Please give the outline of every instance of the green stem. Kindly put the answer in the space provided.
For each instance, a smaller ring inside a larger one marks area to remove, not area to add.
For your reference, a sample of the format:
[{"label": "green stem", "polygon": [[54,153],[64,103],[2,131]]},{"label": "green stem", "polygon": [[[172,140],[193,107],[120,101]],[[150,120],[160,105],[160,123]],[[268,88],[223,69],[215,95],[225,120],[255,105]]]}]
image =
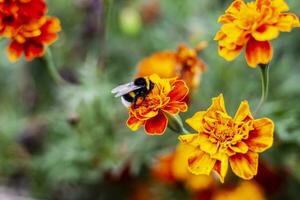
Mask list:
[{"label": "green stem", "polygon": [[54,81],[58,84],[66,84],[67,82],[63,79],[62,78],[58,72],[55,66],[52,54],[50,49],[48,48],[47,47],[45,54],[45,59],[47,63],[47,67],[50,74]]},{"label": "green stem", "polygon": [[168,128],[172,130],[174,132],[178,134],[186,134],[190,132],[186,130],[183,124],[181,117],[178,115],[173,115],[166,113],[168,120]]},{"label": "green stem", "polygon": [[259,66],[261,74],[261,78],[262,90],[261,99],[256,109],[255,113],[259,112],[259,111],[264,103],[267,99],[268,95],[269,81],[269,64],[260,64]]}]

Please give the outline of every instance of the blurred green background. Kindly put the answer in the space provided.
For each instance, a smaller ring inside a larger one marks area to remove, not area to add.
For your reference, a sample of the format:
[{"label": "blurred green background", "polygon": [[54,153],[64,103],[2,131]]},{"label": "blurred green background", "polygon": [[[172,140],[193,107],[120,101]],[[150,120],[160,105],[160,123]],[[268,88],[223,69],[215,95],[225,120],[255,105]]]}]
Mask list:
[{"label": "blurred green background", "polygon": [[[217,43],[212,39],[220,26],[217,22],[218,18],[230,4],[230,0],[187,0],[183,1],[163,0],[48,0],[49,14],[56,16],[61,20],[62,28],[59,39],[51,48],[58,69],[63,78],[71,84],[58,86],[49,75],[44,59],[37,59],[32,62],[20,61],[11,65],[7,59],[5,53],[6,40],[1,40],[0,67],[0,188],[10,188],[17,194],[38,199],[80,200],[89,199],[128,199],[136,184],[149,179],[149,169],[157,155],[174,148],[177,143],[177,135],[168,131],[163,136],[153,137],[146,136],[142,129],[133,134],[126,126],[127,111],[120,102],[111,95],[110,90],[119,84],[129,82],[134,76],[136,64],[143,58],[157,51],[176,49],[179,43],[185,43],[192,47],[205,39],[209,45],[200,56],[208,65],[208,70],[204,73],[200,87],[193,92],[191,106],[188,112],[183,114],[183,118],[189,117],[196,111],[207,108],[211,102],[211,98],[223,92],[229,113],[233,115],[241,100],[248,99],[253,110],[258,103],[260,96],[260,83],[259,70],[248,68],[243,56],[229,63],[217,54]],[[274,53],[270,71],[270,96],[259,117],[267,116],[274,120],[276,125],[275,141],[273,147],[262,155],[262,159],[271,166],[285,171],[284,177],[279,178],[280,188],[274,193],[265,192],[268,199],[298,199],[300,195],[300,67],[300,29],[287,33],[282,33],[279,38],[273,41]],[[188,194],[181,189],[159,184],[154,190],[163,191],[159,199],[188,199]],[[300,16],[300,1],[287,0],[292,12]],[[284,175],[276,172],[279,177]]]}]

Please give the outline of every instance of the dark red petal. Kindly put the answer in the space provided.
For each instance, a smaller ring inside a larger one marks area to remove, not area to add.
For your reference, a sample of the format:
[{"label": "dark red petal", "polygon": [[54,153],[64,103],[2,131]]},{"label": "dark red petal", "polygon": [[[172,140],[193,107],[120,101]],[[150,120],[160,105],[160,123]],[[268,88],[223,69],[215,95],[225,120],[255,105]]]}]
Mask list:
[{"label": "dark red petal", "polygon": [[167,127],[168,120],[165,115],[161,110],[156,116],[147,120],[145,124],[145,129],[146,133],[150,134],[151,135],[162,135],[165,131]]}]

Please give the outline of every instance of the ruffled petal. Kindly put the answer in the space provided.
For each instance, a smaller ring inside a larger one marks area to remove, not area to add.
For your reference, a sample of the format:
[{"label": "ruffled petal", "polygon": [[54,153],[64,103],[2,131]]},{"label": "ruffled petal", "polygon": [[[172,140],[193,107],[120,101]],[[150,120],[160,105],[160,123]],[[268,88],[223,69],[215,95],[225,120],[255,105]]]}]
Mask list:
[{"label": "ruffled petal", "polygon": [[220,179],[221,182],[224,183],[224,180],[228,170],[228,158],[224,153],[220,160],[217,160],[213,169],[214,169],[214,170]]},{"label": "ruffled petal", "polygon": [[215,164],[216,160],[211,158],[210,155],[202,151],[197,151],[194,155],[189,157],[188,160],[188,168],[190,171],[192,173],[196,175],[204,174],[205,175],[209,175]]},{"label": "ruffled petal", "polygon": [[284,13],[280,15],[278,19],[278,22],[275,24],[278,29],[283,32],[289,32],[295,27],[300,27],[300,24],[299,19],[295,14],[291,13]]},{"label": "ruffled petal", "polygon": [[223,113],[226,113],[227,114],[225,107],[224,99],[223,94],[221,94],[217,97],[214,97],[212,100],[212,104],[209,108],[208,111],[219,111]]},{"label": "ruffled petal", "polygon": [[251,113],[248,101],[242,101],[240,105],[237,112],[236,113],[234,119],[235,121],[242,122],[248,121],[253,119],[253,117]]},{"label": "ruffled petal", "polygon": [[20,59],[21,56],[24,50],[24,46],[21,44],[17,42],[14,41],[10,43],[7,49],[7,53],[8,57],[11,62],[15,62],[19,59]]},{"label": "ruffled petal", "polygon": [[146,119],[145,125],[145,129],[146,133],[150,134],[151,135],[162,135],[165,131],[167,127],[168,120],[164,113],[163,112],[159,112],[156,116],[147,120]]},{"label": "ruffled petal", "polygon": [[186,112],[188,108],[187,104],[184,102],[170,102],[172,103],[168,103],[163,109],[165,111],[171,114],[178,114],[180,112]]},{"label": "ruffled petal", "polygon": [[272,40],[278,37],[279,35],[279,31],[277,27],[272,25],[262,25],[252,33],[252,37],[253,36],[255,40],[260,41],[267,41]]},{"label": "ruffled petal", "polygon": [[242,50],[243,46],[237,46],[233,49],[231,49],[224,47],[220,46],[218,49],[218,52],[220,56],[221,56],[228,61],[232,61],[233,60],[240,55],[240,54]]},{"label": "ruffled petal", "polygon": [[215,154],[217,151],[218,147],[217,143],[212,143],[209,139],[208,135],[204,134],[199,134],[198,138],[201,150],[211,155]]},{"label": "ruffled petal", "polygon": [[170,98],[171,103],[173,101],[182,101],[187,95],[189,91],[189,90],[185,82],[181,80],[176,80],[174,84],[172,86],[173,89],[172,90],[168,95]]},{"label": "ruffled petal", "polygon": [[138,64],[137,69],[137,77],[140,77],[149,76],[155,73],[158,75],[162,78],[171,78],[176,76],[176,66],[177,62],[175,53],[170,51],[164,51],[166,52],[162,52],[156,53],[144,59]]},{"label": "ruffled petal", "polygon": [[194,116],[186,120],[186,123],[190,126],[195,130],[199,132],[201,128],[202,125],[201,124],[205,113],[207,112],[203,111],[200,111],[202,112],[198,112],[194,114]]},{"label": "ruffled petal", "polygon": [[274,125],[273,121],[267,118],[262,118],[264,119],[259,119],[254,121],[254,130],[250,132],[249,137],[246,142],[249,147],[251,151],[257,152],[259,153],[264,151],[272,146],[273,142]]},{"label": "ruffled petal", "polygon": [[188,145],[193,147],[197,148],[199,147],[199,143],[200,143],[203,141],[200,139],[204,137],[199,138],[199,134],[197,132],[196,134],[192,134],[180,135],[178,138],[182,144]]},{"label": "ruffled petal", "polygon": [[288,5],[285,1],[286,0],[274,0],[272,1],[272,5],[276,10],[278,12],[285,12],[289,10],[289,6]]},{"label": "ruffled petal", "polygon": [[268,41],[260,42],[262,41],[257,41],[253,38],[251,38],[248,42],[246,48],[245,57],[247,62],[249,66],[254,68],[259,64],[267,64],[271,61],[273,53],[272,47],[270,43]]},{"label": "ruffled petal", "polygon": [[242,0],[235,0],[229,7],[226,11],[226,13],[235,14],[239,12],[242,8],[246,6],[245,2]]},{"label": "ruffled petal", "polygon": [[252,178],[257,174],[258,162],[258,154],[250,151],[248,153],[244,154],[236,154],[230,157],[229,159],[230,165],[234,173],[238,176],[244,179],[248,180]]},{"label": "ruffled petal", "polygon": [[25,49],[25,54],[26,60],[30,61],[34,58],[41,57],[44,55],[45,50],[43,45],[38,43],[28,43]]},{"label": "ruffled petal", "polygon": [[241,141],[240,141],[235,144],[237,145],[234,145],[230,146],[230,150],[231,148],[234,152],[239,153],[246,153],[248,150],[249,149],[246,143]]},{"label": "ruffled petal", "polygon": [[127,121],[127,126],[133,131],[137,131],[144,123],[144,121],[138,119],[133,116],[130,116],[128,120]]}]

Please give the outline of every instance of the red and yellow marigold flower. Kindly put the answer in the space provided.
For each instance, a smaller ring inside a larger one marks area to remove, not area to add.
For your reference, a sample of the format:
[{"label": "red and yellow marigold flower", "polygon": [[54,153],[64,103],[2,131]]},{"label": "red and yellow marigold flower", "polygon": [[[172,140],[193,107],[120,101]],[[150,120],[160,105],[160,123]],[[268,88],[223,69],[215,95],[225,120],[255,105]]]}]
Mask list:
[{"label": "red and yellow marigold flower", "polygon": [[217,33],[215,37],[219,44],[219,54],[227,60],[230,61],[234,60],[241,52],[245,46],[245,57],[247,62],[250,67],[255,67],[259,64],[268,64],[272,58],[273,50],[270,41],[278,37],[280,32],[290,32],[292,28],[300,26],[299,19],[295,14],[287,12],[290,9],[284,0],[257,0],[254,2],[245,3],[244,0],[235,0],[226,11],[225,14],[220,17],[218,21],[223,24],[221,28]]},{"label": "red and yellow marigold flower", "polygon": [[40,18],[47,12],[47,8],[46,4],[44,0],[0,0],[0,36],[7,37],[12,37],[24,23],[25,24],[41,19]]},{"label": "red and yellow marigold flower", "polygon": [[187,46],[183,44],[178,47],[177,51],[168,51],[158,52],[144,59],[138,64],[137,68],[137,72],[136,76],[138,77],[145,76],[149,76],[155,73],[162,78],[169,78],[178,77],[186,82],[188,87],[192,90],[198,86],[200,82],[202,73],[206,70],[206,65],[202,59],[198,58],[198,53],[202,51],[206,47],[206,43],[204,42],[199,44],[196,48],[192,49],[188,48]]},{"label": "red and yellow marigold flower", "polygon": [[234,118],[233,118],[227,114],[224,103],[223,95],[218,96],[220,97],[213,98],[213,102],[210,108],[206,111],[197,112],[192,118],[186,120],[186,122],[198,132],[194,134],[183,135],[179,137],[181,142],[194,148],[192,153],[187,155],[189,170],[195,174],[204,174],[208,175],[213,169],[223,183],[228,169],[228,161],[232,169],[235,174],[240,177],[247,180],[252,178],[256,175],[258,166],[258,158],[260,153],[271,147],[273,140],[274,124],[269,118],[254,119],[252,115],[247,101],[242,102]]},{"label": "red and yellow marigold flower", "polygon": [[20,28],[16,34],[12,38],[7,50],[8,55],[9,59],[13,62],[17,61],[22,55],[24,53],[27,60],[29,61],[36,57],[40,57],[44,55],[45,47],[53,43],[58,37],[57,33],[61,30],[60,22],[57,18],[46,16],[48,17],[43,17],[37,21],[24,25]]},{"label": "red and yellow marigold flower", "polygon": [[161,79],[158,75],[154,74],[148,78],[154,83],[154,87],[144,100],[142,98],[138,99],[136,107],[133,105],[129,107],[129,118],[127,122],[127,126],[134,131],[138,130],[144,124],[146,133],[151,134],[159,135],[163,134],[167,127],[168,121],[166,114],[175,115],[181,112],[187,111],[187,105],[184,101],[184,98],[188,95],[189,90],[184,81],[176,78],[170,79]]},{"label": "red and yellow marigold flower", "polygon": [[179,144],[176,149],[176,150],[166,154],[160,156],[152,169],[152,174],[160,180],[167,183],[176,183],[180,182],[184,184],[190,191],[197,191],[209,189],[213,188],[214,184],[214,179],[212,176],[200,175],[195,175],[190,172],[187,167],[186,156],[188,154],[194,149],[183,144]]}]

